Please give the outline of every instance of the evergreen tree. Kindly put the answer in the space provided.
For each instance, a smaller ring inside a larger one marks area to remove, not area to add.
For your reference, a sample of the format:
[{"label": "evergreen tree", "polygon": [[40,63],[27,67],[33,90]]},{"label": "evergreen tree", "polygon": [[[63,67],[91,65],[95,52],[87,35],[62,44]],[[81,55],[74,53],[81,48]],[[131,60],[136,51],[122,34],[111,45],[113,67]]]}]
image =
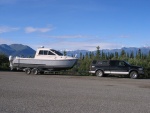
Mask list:
[{"label": "evergreen tree", "polygon": [[94,59],[94,54],[95,53],[91,52],[89,54],[90,59]]},{"label": "evergreen tree", "polygon": [[83,56],[81,52],[80,53],[80,59],[83,59]]},{"label": "evergreen tree", "polygon": [[9,69],[9,60],[7,56],[3,54],[0,54],[0,69]]},{"label": "evergreen tree", "polygon": [[96,59],[100,59],[100,47],[99,46],[95,47],[97,48],[96,55]]},{"label": "evergreen tree", "polygon": [[67,55],[67,53],[64,49],[63,55],[64,54],[65,57]]},{"label": "evergreen tree", "polygon": [[142,52],[141,54],[141,49],[139,49],[137,54],[136,57],[137,59],[141,59]]},{"label": "evergreen tree", "polygon": [[123,51],[122,49],[120,57],[123,58],[127,57],[126,56],[126,53],[124,49]]},{"label": "evergreen tree", "polygon": [[89,55],[87,51],[85,57],[87,60],[89,57]]},{"label": "evergreen tree", "polygon": [[118,59],[119,57],[119,56],[118,52],[115,52],[115,58]]},{"label": "evergreen tree", "polygon": [[104,52],[102,50],[102,58],[103,60],[106,59],[106,56]]},{"label": "evergreen tree", "polygon": [[130,55],[130,59],[131,57],[133,60],[134,56],[133,50]]}]

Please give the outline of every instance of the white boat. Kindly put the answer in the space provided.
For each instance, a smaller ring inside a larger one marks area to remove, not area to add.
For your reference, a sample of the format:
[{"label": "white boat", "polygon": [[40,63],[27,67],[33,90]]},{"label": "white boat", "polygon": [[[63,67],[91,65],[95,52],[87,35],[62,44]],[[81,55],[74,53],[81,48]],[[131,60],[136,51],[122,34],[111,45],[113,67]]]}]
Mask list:
[{"label": "white boat", "polygon": [[9,56],[10,66],[11,70],[16,69],[27,69],[27,68],[31,70],[34,69],[40,69],[44,70],[42,69],[57,70],[64,70],[72,68],[76,63],[77,62],[77,58],[76,57],[64,56],[63,55],[63,54],[56,50],[42,47],[40,48],[37,49],[37,50],[34,58],[29,58],[15,57]]}]

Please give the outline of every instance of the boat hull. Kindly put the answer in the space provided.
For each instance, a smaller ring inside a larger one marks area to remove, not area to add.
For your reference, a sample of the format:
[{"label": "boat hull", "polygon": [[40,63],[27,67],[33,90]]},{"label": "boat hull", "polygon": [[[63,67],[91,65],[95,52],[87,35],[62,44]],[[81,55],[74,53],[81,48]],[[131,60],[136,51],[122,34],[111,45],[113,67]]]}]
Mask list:
[{"label": "boat hull", "polygon": [[46,60],[41,59],[27,58],[18,58],[14,59],[11,63],[10,67],[14,68],[12,69],[16,68],[20,69],[25,68],[38,68],[47,69],[60,70],[69,69],[71,68],[76,64],[77,60],[76,58],[72,59],[68,59],[56,60],[50,60],[46,59],[48,60],[44,59]]}]

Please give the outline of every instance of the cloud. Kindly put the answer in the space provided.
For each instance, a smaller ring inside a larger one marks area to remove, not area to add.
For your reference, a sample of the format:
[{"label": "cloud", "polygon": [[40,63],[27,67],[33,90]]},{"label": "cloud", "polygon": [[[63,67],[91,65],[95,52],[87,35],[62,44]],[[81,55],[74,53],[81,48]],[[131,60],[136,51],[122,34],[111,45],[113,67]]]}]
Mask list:
[{"label": "cloud", "polygon": [[44,33],[52,30],[53,28],[52,27],[42,28],[38,28],[30,27],[26,27],[25,30],[26,33],[41,32]]},{"label": "cloud", "polygon": [[87,42],[80,42],[66,41],[54,42],[56,43],[48,41],[44,43],[40,42],[43,44],[39,44],[39,47],[42,45],[46,46],[44,47],[52,48],[60,50],[67,50],[65,49],[70,50],[84,50],[95,51],[97,46],[99,46],[101,50],[104,49],[114,49],[121,48],[122,46],[122,45],[114,43],[110,43],[104,42],[105,43],[101,42],[102,43],[96,42],[89,42],[91,41]]},{"label": "cloud", "polygon": [[[46,39],[41,40],[43,41],[38,42],[38,46],[36,47],[40,47],[42,45],[49,48],[52,48],[60,50],[78,50],[76,49],[88,50],[92,51],[96,50],[96,47],[99,46],[100,46],[100,49],[113,49],[120,48],[122,47],[122,43],[112,42],[110,42],[101,37],[92,35],[82,35],[79,34],[75,35],[62,35],[56,36],[58,35],[54,36],[56,35],[52,36],[48,36],[44,35],[41,37]],[[48,39],[49,38],[51,39]]]},{"label": "cloud", "polygon": [[19,28],[15,27],[2,26],[0,26],[0,34],[7,32],[10,32],[19,30]]},{"label": "cloud", "polygon": [[94,36],[82,35],[78,34],[80,35],[68,35],[56,36],[45,36],[48,38],[52,38],[65,39],[78,38],[90,38]]},{"label": "cloud", "polygon": [[1,38],[0,36],[0,44],[12,44],[13,42],[7,39]]}]

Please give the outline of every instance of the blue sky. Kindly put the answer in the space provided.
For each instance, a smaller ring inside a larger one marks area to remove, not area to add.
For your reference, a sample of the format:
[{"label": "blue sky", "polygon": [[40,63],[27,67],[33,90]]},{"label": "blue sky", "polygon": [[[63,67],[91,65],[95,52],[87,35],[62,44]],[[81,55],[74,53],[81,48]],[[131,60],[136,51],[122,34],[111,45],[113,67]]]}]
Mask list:
[{"label": "blue sky", "polygon": [[100,49],[110,49],[126,47],[141,47],[150,46],[150,0],[0,0],[0,44],[22,44],[27,45],[35,49],[41,46],[43,46],[60,50],[74,50],[78,49],[91,50],[96,50],[96,46],[100,46]]}]

